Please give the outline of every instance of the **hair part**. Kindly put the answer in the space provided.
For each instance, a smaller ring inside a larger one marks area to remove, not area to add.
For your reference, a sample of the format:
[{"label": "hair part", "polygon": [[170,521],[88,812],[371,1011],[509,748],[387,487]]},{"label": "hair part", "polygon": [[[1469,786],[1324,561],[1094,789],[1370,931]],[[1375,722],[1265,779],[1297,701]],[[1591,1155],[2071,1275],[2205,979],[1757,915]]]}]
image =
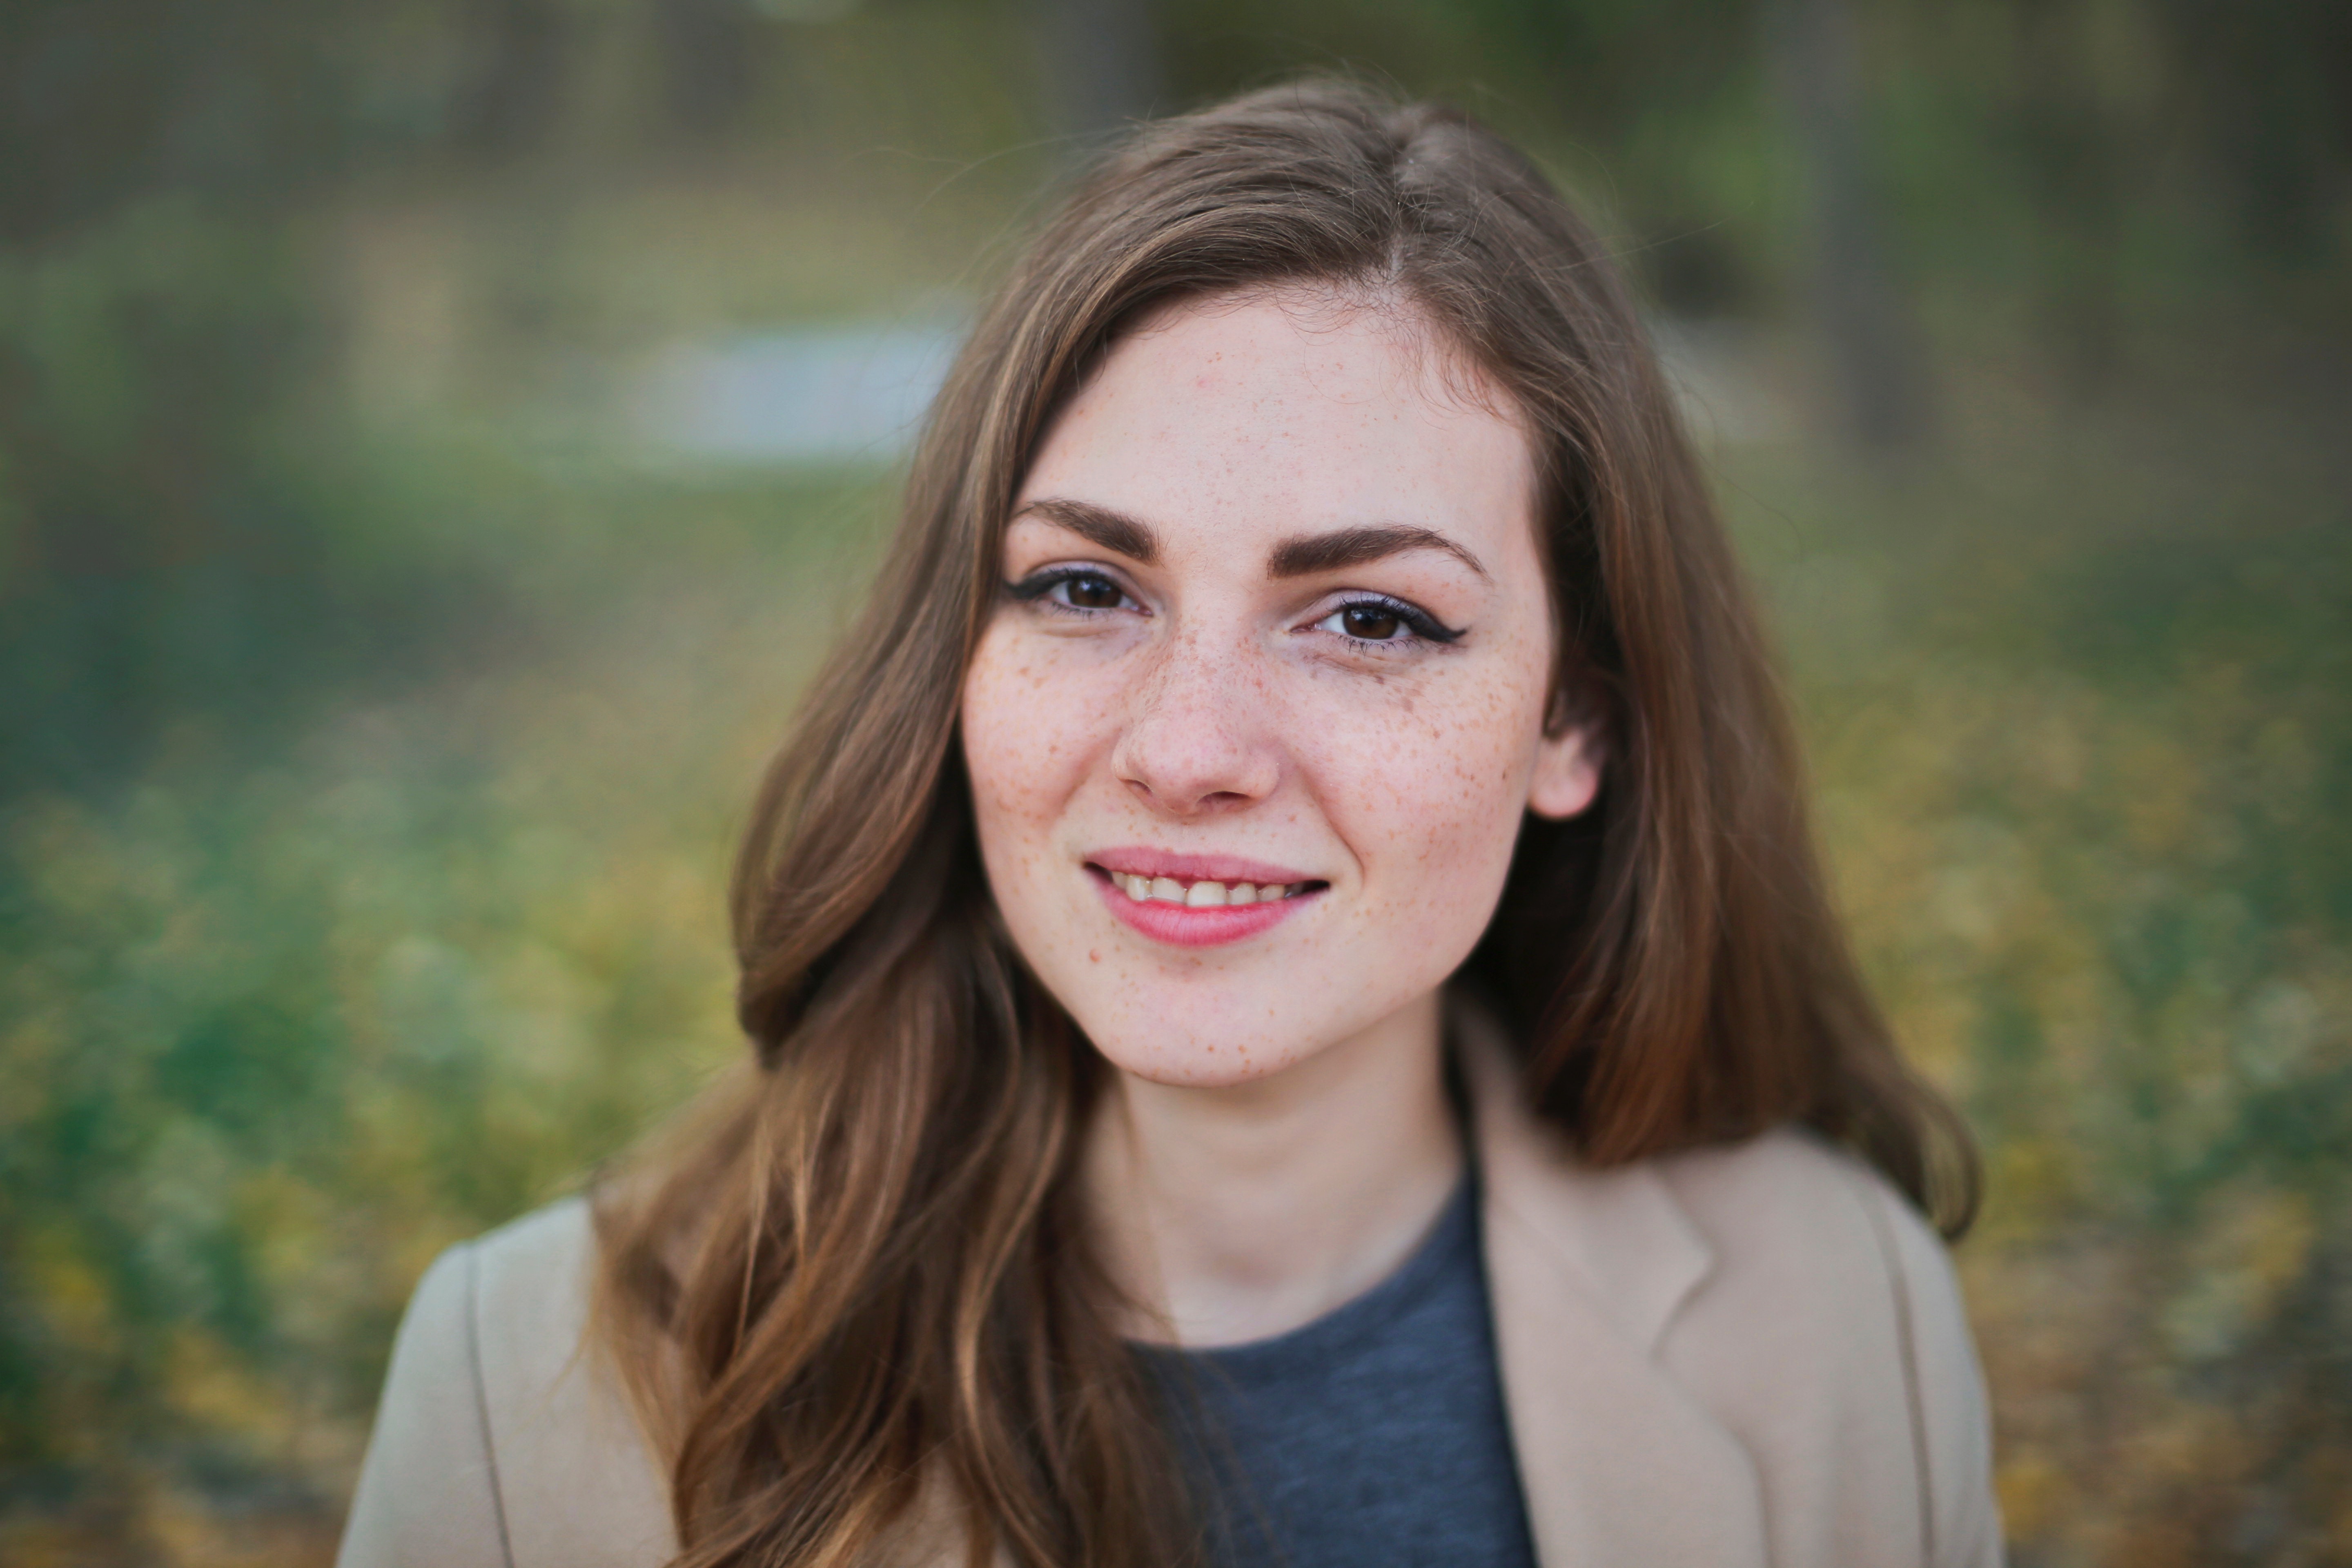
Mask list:
[{"label": "hair part", "polygon": [[1310,81],[1141,128],[1073,194],[996,294],[941,391],[911,471],[899,532],[858,626],[836,649],[760,791],[732,887],[740,1015],[756,1065],[600,1199],[600,1322],[668,1464],[682,1563],[848,1568],[912,1530],[1044,1568],[1143,1568],[1198,1559],[1202,1538],[1079,1203],[1076,1152],[1105,1069],[1062,1010],[1024,970],[989,900],[955,738],[963,673],[995,598],[1001,536],[1024,470],[1053,416],[1126,331],[1180,300],[1312,286],[1346,303],[1407,302],[1441,345],[1511,399],[1537,452],[1542,544],[1559,629],[1558,720],[1591,726],[1607,752],[1603,789],[1580,818],[1525,824],[1495,921],[1456,982],[1481,991],[1519,1042],[1528,1101],[1604,1166],[1801,1122],[1855,1149],[1954,1235],[1975,1209],[1975,1156],[1956,1115],[1901,1064],[1831,910],[1808,824],[1796,746],[1748,593],[1628,291],[1604,249],[1530,162],[1461,112]]}]

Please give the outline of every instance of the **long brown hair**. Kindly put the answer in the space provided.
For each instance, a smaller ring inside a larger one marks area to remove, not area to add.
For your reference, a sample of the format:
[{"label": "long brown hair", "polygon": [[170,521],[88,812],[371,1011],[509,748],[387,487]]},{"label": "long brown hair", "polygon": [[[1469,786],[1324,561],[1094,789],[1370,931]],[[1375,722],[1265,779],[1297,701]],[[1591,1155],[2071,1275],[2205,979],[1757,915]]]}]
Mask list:
[{"label": "long brown hair", "polygon": [[1112,1325],[1114,1300],[1080,1215],[1074,1161],[1102,1068],[1071,1022],[1024,969],[990,903],[954,737],[962,675],[996,593],[1001,529],[1046,421],[1129,321],[1172,298],[1300,282],[1367,291],[1417,308],[1516,400],[1538,447],[1564,709],[1606,736],[1609,776],[1595,807],[1573,822],[1527,824],[1494,924],[1457,983],[1480,989],[1519,1042],[1529,1102],[1604,1165],[1801,1121],[1856,1149],[1955,1234],[1975,1206],[1974,1157],[1957,1119],[1900,1065],[1824,896],[1789,724],[1740,576],[1625,285],[1593,236],[1528,160],[1460,112],[1311,82],[1141,128],[1073,194],[996,294],[939,398],[912,469],[899,533],[862,620],[836,651],[761,791],[733,888],[741,1021],[756,1062],[658,1155],[602,1194],[602,1321],[669,1458],[683,1563],[845,1566],[875,1558],[940,1495],[973,1551],[1055,1568],[1156,1568],[1197,1550],[1150,1389]]}]

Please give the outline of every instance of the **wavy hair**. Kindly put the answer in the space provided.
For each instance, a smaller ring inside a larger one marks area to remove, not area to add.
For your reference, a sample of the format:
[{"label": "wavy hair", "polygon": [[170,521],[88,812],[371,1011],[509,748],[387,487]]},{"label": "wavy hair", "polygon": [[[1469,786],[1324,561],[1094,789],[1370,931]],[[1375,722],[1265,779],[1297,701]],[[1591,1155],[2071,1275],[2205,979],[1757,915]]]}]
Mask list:
[{"label": "wavy hair", "polygon": [[919,1520],[944,1520],[972,1552],[1047,1568],[1158,1568],[1199,1552],[1152,1389],[1114,1328],[1116,1299],[1082,1217],[1076,1156],[1106,1068],[1018,959],[991,903],[955,738],[961,679],[996,594],[1001,535],[1024,471],[1055,410],[1132,321],[1173,299],[1297,283],[1369,292],[1418,310],[1515,401],[1537,447],[1563,708],[1606,737],[1606,783],[1582,817],[1525,825],[1493,924],[1455,983],[1479,990],[1518,1043],[1528,1101],[1601,1166],[1801,1122],[1856,1150],[1954,1235],[1973,1214],[1978,1175],[1966,1131],[1898,1059],[1824,893],[1790,728],[1748,594],[1625,282],[1591,231],[1528,159],[1462,112],[1337,83],[1287,85],[1139,129],[1068,197],[995,294],[936,403],[910,473],[899,530],[861,621],[834,654],[760,791],[732,889],[740,1018],[754,1060],[630,1174],[600,1191],[600,1323],[668,1464],[682,1564],[835,1568],[874,1560]]}]

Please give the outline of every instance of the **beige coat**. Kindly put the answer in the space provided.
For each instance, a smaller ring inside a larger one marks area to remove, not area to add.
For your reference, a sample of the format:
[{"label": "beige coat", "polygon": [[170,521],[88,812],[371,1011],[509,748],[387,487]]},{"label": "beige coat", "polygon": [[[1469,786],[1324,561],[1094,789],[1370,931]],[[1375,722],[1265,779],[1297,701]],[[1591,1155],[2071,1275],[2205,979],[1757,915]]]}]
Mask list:
[{"label": "beige coat", "polygon": [[[2001,1562],[1981,1380],[1952,1269],[1935,1235],[1881,1177],[1851,1158],[1796,1131],[1604,1173],[1590,1170],[1520,1108],[1492,1047],[1470,1051],[1486,1257],[1509,1420],[1540,1568],[1979,1568]],[[676,1550],[661,1475],[595,1353],[582,1353],[593,1237],[584,1204],[573,1199],[446,1253],[422,1280],[400,1331],[373,1436],[342,1543],[340,1568],[651,1568]]]}]

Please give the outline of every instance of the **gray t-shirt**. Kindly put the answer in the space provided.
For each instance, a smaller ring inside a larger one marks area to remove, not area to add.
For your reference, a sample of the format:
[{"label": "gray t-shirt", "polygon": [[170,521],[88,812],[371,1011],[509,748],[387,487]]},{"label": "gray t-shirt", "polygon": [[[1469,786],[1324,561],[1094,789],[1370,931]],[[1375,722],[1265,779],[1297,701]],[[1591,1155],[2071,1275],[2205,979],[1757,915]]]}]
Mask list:
[{"label": "gray t-shirt", "polygon": [[1474,1181],[1466,1176],[1415,1253],[1386,1280],[1320,1319],[1267,1341],[1196,1352],[1139,1347],[1168,1402],[1181,1455],[1210,1515],[1205,1522],[1214,1560],[1232,1568],[1363,1568],[1369,1564],[1444,1564],[1450,1568],[1533,1568],[1534,1558],[1496,1366]]}]

